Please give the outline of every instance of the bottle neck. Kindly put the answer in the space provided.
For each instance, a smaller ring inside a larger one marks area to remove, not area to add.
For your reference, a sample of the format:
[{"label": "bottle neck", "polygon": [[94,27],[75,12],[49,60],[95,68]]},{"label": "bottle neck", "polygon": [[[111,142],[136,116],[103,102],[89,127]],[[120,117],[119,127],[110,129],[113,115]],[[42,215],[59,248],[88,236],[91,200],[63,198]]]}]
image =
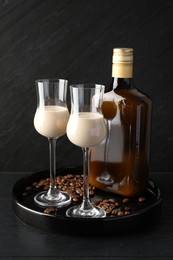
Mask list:
[{"label": "bottle neck", "polygon": [[132,79],[133,75],[133,64],[131,63],[113,63],[112,68],[112,84],[111,84],[113,89],[126,88],[131,88],[133,87],[133,83]]},{"label": "bottle neck", "polygon": [[114,77],[114,79],[113,77],[110,85],[106,87],[105,92],[109,92],[113,90],[118,90],[116,91],[123,89],[130,89],[134,88],[133,81],[133,79],[131,78],[118,78]]},{"label": "bottle neck", "polygon": [[119,78],[115,77],[113,78],[112,79],[112,85],[113,89],[120,88],[127,88],[125,89],[129,88],[132,88],[133,86],[133,82],[132,78]]}]

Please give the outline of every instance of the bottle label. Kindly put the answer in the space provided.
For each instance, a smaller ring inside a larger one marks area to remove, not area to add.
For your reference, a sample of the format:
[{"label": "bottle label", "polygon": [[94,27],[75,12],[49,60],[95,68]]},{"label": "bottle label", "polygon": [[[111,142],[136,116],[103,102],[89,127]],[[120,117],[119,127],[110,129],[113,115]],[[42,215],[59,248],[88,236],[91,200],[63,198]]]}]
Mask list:
[{"label": "bottle label", "polygon": [[121,78],[132,78],[133,76],[133,64],[131,63],[113,63],[112,66],[112,77]]}]

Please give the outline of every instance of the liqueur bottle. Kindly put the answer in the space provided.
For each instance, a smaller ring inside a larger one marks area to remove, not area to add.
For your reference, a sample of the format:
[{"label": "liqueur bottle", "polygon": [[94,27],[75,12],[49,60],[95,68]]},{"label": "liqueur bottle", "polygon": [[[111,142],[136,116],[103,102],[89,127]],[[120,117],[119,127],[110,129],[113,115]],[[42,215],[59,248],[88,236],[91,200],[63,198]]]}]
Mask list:
[{"label": "liqueur bottle", "polygon": [[107,126],[107,135],[105,139],[102,143],[91,150],[90,179],[90,184],[100,189],[126,196],[134,196],[138,195],[146,189],[148,182],[149,160],[150,140],[151,116],[152,102],[150,98],[136,88],[134,87],[132,78],[133,74],[133,49],[129,48],[115,48],[113,51],[112,74],[112,82],[110,86],[106,88],[103,100],[102,110]]}]

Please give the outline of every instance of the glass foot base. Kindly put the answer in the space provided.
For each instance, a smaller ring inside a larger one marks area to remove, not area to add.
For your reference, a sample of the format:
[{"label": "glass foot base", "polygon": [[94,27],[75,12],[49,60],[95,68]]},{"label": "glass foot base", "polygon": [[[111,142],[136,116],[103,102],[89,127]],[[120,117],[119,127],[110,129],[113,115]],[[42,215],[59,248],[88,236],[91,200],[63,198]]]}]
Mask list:
[{"label": "glass foot base", "polygon": [[112,185],[114,183],[113,179],[109,178],[105,178],[101,176],[100,176],[96,178],[97,181],[106,185]]},{"label": "glass foot base", "polygon": [[102,218],[106,217],[106,212],[102,209],[99,207],[94,207],[94,206],[90,209],[85,210],[80,208],[82,207],[80,206],[76,206],[69,208],[66,213],[66,216],[69,217],[87,218]]},{"label": "glass foot base", "polygon": [[48,199],[47,197],[47,193],[48,192],[44,191],[42,192],[41,192],[34,197],[34,199],[35,203],[36,203],[41,206],[46,207],[55,207],[59,208],[69,205],[71,201],[71,198],[67,193],[63,192],[59,192],[56,197],[55,194],[52,199]]}]

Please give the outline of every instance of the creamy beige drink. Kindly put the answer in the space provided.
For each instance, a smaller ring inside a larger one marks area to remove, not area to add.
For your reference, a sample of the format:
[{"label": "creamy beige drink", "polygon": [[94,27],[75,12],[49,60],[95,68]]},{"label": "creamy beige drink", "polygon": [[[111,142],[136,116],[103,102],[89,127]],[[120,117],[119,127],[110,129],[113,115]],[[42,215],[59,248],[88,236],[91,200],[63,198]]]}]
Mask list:
[{"label": "creamy beige drink", "polygon": [[65,134],[66,132],[66,127],[69,117],[68,109],[66,107],[56,106],[43,106],[37,108],[34,119],[34,125],[37,132],[46,137],[50,138],[54,138],[59,137]]},{"label": "creamy beige drink", "polygon": [[67,125],[67,135],[70,141],[78,146],[83,147],[91,147],[96,145],[103,141],[104,138],[106,134],[105,124],[103,116],[101,114],[89,112],[80,112],[82,113],[77,113],[71,114]]}]

